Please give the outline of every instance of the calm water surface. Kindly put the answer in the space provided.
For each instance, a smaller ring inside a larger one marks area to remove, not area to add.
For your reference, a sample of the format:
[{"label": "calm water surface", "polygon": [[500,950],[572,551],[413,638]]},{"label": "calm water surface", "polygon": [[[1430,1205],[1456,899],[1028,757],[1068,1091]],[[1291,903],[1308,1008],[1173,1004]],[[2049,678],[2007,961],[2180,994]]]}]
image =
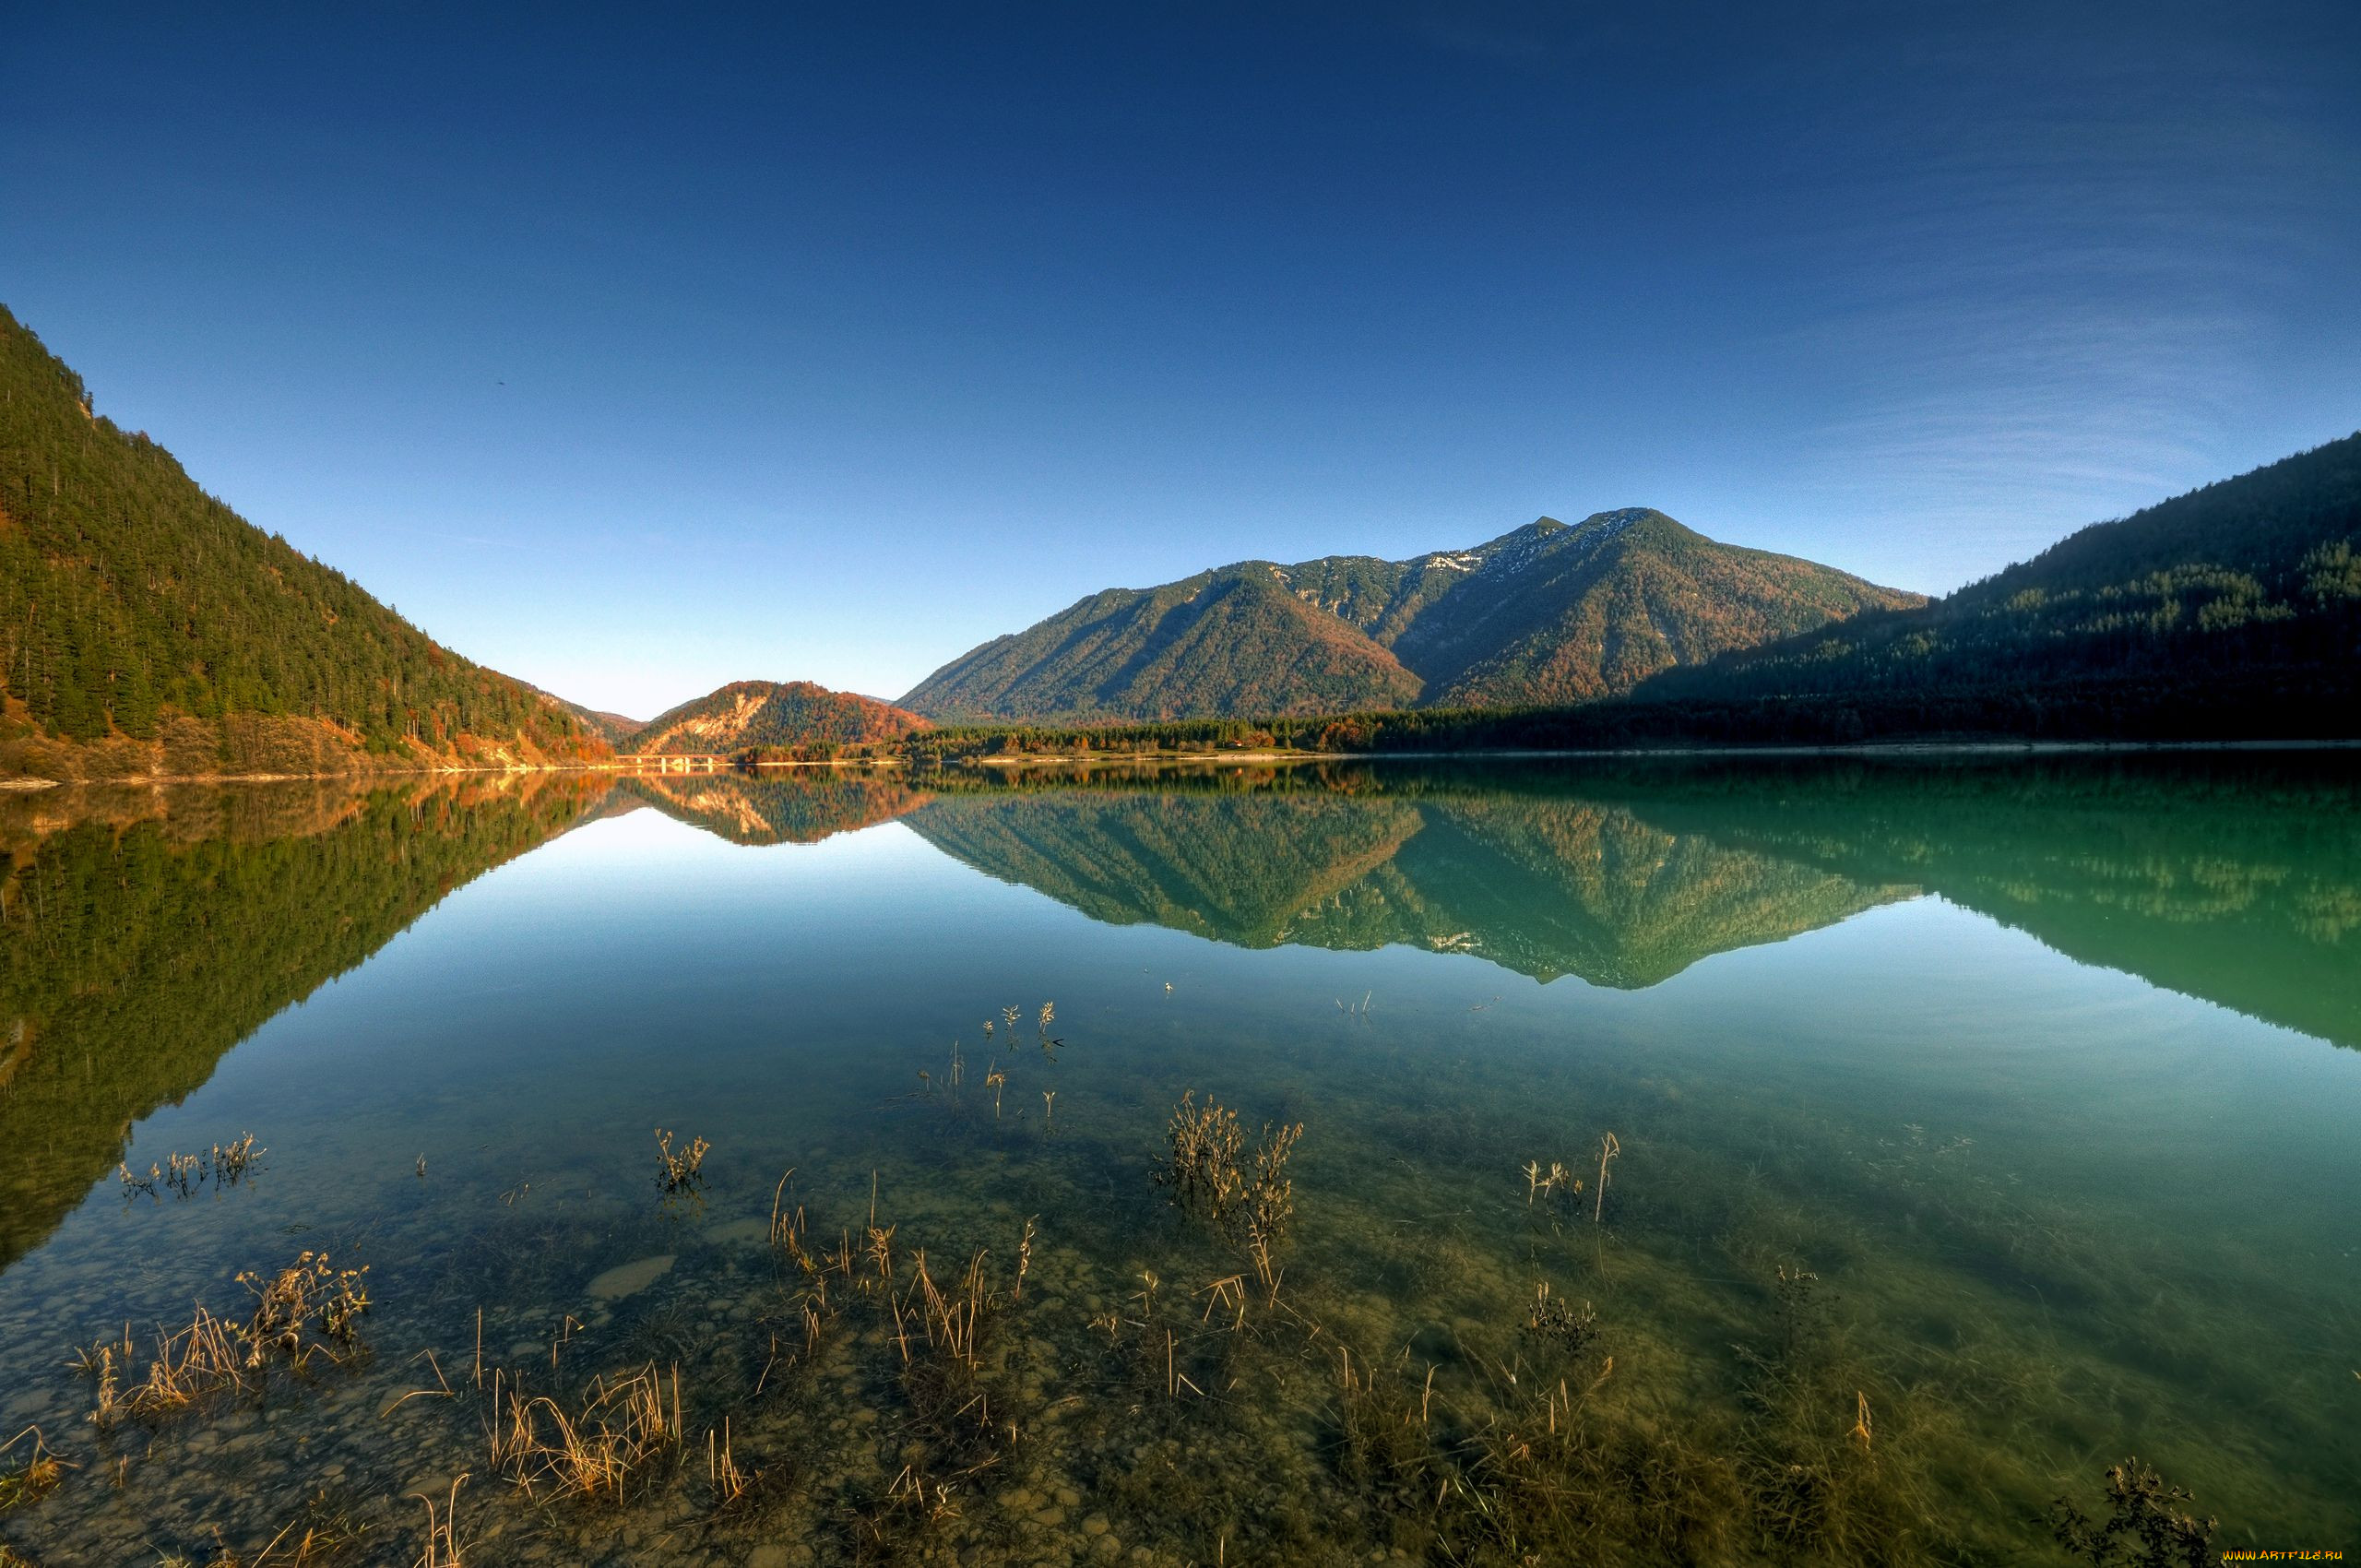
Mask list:
[{"label": "calm water surface", "polygon": [[[2054,1498],[2100,1517],[2106,1467],[2136,1454],[2220,1519],[2217,1546],[2361,1547],[2361,772],[2340,759],[2247,757],[2028,762],[1247,769],[1038,780],[522,778],[357,790],[312,785],[35,795],[0,806],[0,1416],[73,1466],[46,1495],[0,1513],[0,1538],[36,1564],[226,1561],[415,1563],[449,1516],[468,1563],[2051,1562]],[[265,1279],[310,1249],[365,1274],[370,1304],[350,1346],[304,1329],[303,1366],[265,1345],[230,1386],[190,1373],[186,1406],[94,1408],[136,1388],[200,1309],[243,1326]],[[1261,1261],[1239,1226],[1176,1208],[1155,1179],[1183,1094],[1237,1111],[1248,1178],[1262,1128],[1299,1124],[1289,1218]],[[617,1495],[580,1496],[514,1437],[520,1407],[545,1449],[561,1429],[631,1449]],[[237,1182],[125,1182],[250,1131],[267,1153]],[[710,1143],[697,1182],[664,1189],[656,1128]],[[652,1427],[587,1402],[647,1369],[660,1389]]]}]

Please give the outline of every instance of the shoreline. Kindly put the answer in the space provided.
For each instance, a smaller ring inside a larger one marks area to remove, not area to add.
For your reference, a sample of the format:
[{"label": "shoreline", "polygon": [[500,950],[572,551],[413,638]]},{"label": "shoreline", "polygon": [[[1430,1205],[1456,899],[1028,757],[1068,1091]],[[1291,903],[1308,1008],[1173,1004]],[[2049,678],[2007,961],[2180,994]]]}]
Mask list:
[{"label": "shoreline", "polygon": [[2337,751],[2361,749],[2361,737],[2356,739],[2168,742],[2081,741],[1941,741],[1862,742],[1844,744],[1785,744],[1358,752],[1108,752],[1004,754],[956,759],[962,763],[991,766],[1019,766],[1036,763],[1238,762],[1462,760],[1741,756],[2011,754],[2020,755],[2104,753]]},{"label": "shoreline", "polygon": [[[1145,763],[1264,765],[1329,761],[1545,760],[1624,758],[1856,756],[1868,757],[2039,755],[2108,754],[2315,752],[2361,750],[2361,738],[2325,740],[2172,741],[2035,741],[2031,740],[1873,742],[1845,744],[1722,745],[1359,752],[1297,751],[1177,751],[1006,754],[950,759],[937,766],[1014,768],[1043,765],[1136,765]],[[81,780],[20,776],[0,778],[0,790],[28,793],[54,789],[135,788],[308,781],[402,779],[603,772],[618,778],[696,778],[775,769],[879,770],[912,767],[906,756],[848,760],[771,761],[687,770],[581,764],[254,774],[139,775]]]}]

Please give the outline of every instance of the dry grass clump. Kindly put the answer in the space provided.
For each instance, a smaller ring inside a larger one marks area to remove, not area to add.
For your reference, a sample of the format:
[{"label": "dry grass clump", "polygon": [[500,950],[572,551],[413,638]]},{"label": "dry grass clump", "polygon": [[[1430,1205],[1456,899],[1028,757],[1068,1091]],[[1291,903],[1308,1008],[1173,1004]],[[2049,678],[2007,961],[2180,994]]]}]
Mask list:
[{"label": "dry grass clump", "polygon": [[414,1562],[411,1568],[465,1568],[462,1544],[457,1533],[457,1499],[460,1487],[470,1478],[465,1472],[453,1480],[447,1499],[439,1509],[433,1498],[422,1493],[414,1493],[426,1511],[425,1537],[420,1556]]},{"label": "dry grass clump", "polygon": [[678,1370],[672,1372],[669,1387],[652,1362],[626,1377],[594,1380],[578,1408],[570,1411],[550,1396],[532,1396],[504,1372],[496,1372],[489,1440],[491,1466],[530,1495],[620,1500],[635,1473],[681,1443]]},{"label": "dry grass clump", "polygon": [[49,1449],[38,1426],[28,1426],[0,1446],[0,1456],[5,1456],[30,1437],[31,1443],[21,1462],[0,1471],[0,1514],[6,1514],[38,1502],[62,1481],[66,1465]]},{"label": "dry grass clump", "polygon": [[237,1333],[247,1348],[247,1368],[259,1369],[273,1351],[282,1354],[299,1370],[317,1352],[339,1362],[357,1347],[357,1321],[371,1305],[363,1277],[368,1269],[335,1269],[326,1253],[305,1250],[293,1265],[267,1278],[249,1270],[236,1277],[256,1297],[256,1306],[248,1323]]},{"label": "dry grass clump", "polygon": [[213,1395],[259,1389],[274,1361],[298,1372],[308,1372],[316,1357],[342,1366],[362,1351],[356,1324],[370,1304],[361,1269],[335,1269],[326,1254],[306,1251],[291,1265],[267,1277],[249,1271],[237,1277],[255,1296],[255,1312],[243,1322],[225,1319],[198,1305],[188,1325],[177,1331],[159,1331],[153,1353],[142,1361],[127,1324],[121,1342],[102,1342],[81,1352],[79,1367],[94,1381],[97,1396],[91,1420],[102,1429],[124,1418],[156,1419],[182,1411]]},{"label": "dry grass clump", "polygon": [[698,1136],[678,1151],[673,1148],[674,1133],[659,1127],[654,1131],[658,1144],[660,1166],[658,1179],[659,1187],[668,1194],[682,1194],[702,1187],[702,1161],[712,1146],[707,1140]]},{"label": "dry grass clump", "polygon": [[1169,1191],[1173,1204],[1238,1236],[1257,1239],[1267,1248],[1284,1238],[1294,1215],[1291,1178],[1287,1175],[1287,1163],[1305,1129],[1302,1123],[1264,1128],[1250,1169],[1241,1160],[1245,1138],[1237,1115],[1209,1099],[1201,1109],[1193,1104],[1193,1090],[1185,1092],[1167,1128],[1168,1157],[1154,1174],[1157,1183]]},{"label": "dry grass clump", "polygon": [[172,1151],[161,1166],[153,1162],[144,1177],[120,1163],[117,1170],[127,1197],[136,1192],[156,1199],[160,1189],[173,1191],[179,1197],[187,1198],[208,1185],[219,1191],[237,1184],[259,1168],[259,1158],[268,1151],[256,1146],[255,1136],[249,1132],[229,1145],[214,1145],[208,1151],[184,1155]]}]

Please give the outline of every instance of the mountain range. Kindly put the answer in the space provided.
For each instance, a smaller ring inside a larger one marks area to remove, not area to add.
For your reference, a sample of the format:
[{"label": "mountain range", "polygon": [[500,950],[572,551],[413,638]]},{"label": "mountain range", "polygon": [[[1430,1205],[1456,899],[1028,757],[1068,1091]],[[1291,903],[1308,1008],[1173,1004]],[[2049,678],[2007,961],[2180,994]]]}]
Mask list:
[{"label": "mountain range", "polygon": [[[1939,600],[1825,617],[1809,629],[1666,666],[1597,700],[1516,706],[1523,694],[1498,683],[1477,692],[1462,681],[1435,700],[1482,702],[1458,712],[1436,705],[1299,719],[1267,708],[1252,723],[1170,720],[1102,728],[1086,741],[1098,749],[1230,743],[1318,751],[1530,750],[1771,742],[1821,744],[1881,740],[2189,741],[2354,739],[2361,706],[2361,435],[2353,435],[2080,531],[2035,557]],[[1075,749],[1073,735],[943,730],[925,749],[944,758],[996,750]],[[952,667],[954,672],[1006,657],[1005,638]],[[906,700],[924,708],[949,682],[939,674]],[[1568,638],[1560,657],[1580,652],[1581,638]],[[1417,617],[1395,646],[1412,644]]]},{"label": "mountain range", "polygon": [[1483,544],[1397,561],[1335,555],[1290,565],[1251,560],[1151,588],[1101,591],[1021,632],[987,642],[937,671],[901,699],[901,706],[938,721],[1077,722],[1206,717],[1257,717],[1391,709],[1563,705],[1619,695],[1662,671],[1820,627],[1866,611],[1905,609],[1925,600],[1802,560],[1716,542],[1649,508],[1599,513],[1572,526],[1546,517]]},{"label": "mountain range", "polygon": [[[1485,543],[1394,562],[1362,555],[1239,563],[1153,588],[1106,590],[943,665],[896,705],[800,683],[735,682],[646,723],[576,705],[471,661],[435,641],[340,573],[254,527],[200,488],[162,446],[97,414],[79,377],[0,308],[0,782],[571,766],[631,753],[710,753],[804,761],[892,750],[922,761],[1004,748],[1025,726],[1235,721],[1275,745],[1331,750],[1576,746],[1974,736],[2151,739],[2351,737],[2361,703],[2361,434],[2080,531],[2030,561],[1933,602],[1808,562],[1716,542],[1651,509],[1602,512],[1572,526],[1545,517]],[[1145,743],[1213,743],[1172,731]]]}]

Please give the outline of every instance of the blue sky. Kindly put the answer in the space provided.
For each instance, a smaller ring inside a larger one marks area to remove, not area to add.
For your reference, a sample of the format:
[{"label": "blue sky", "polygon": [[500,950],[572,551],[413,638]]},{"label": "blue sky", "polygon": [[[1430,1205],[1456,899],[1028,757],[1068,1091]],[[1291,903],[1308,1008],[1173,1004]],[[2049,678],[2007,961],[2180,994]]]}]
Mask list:
[{"label": "blue sky", "polygon": [[349,573],[460,651],[583,701],[644,716],[734,677],[805,678],[891,697],[968,647],[1109,585],[1145,585],[1231,560],[1455,547],[1548,515],[1653,504],[1705,532],[1933,591],[1984,575],[2089,522],[2361,427],[2361,6],[1347,6],[541,7],[496,18],[484,6],[50,6],[13,17],[0,61],[0,298],[89,379],[103,412],[154,435],[243,515]]}]

